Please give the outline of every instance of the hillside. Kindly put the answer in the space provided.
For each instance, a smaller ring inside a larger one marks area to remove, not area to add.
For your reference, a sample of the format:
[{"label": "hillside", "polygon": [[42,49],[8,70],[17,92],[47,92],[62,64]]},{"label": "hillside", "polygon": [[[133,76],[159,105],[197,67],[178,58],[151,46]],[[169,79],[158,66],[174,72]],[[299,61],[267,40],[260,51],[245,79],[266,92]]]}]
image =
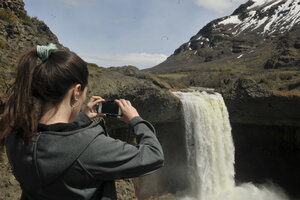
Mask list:
[{"label": "hillside", "polygon": [[152,68],[145,70],[150,72],[160,74],[161,77],[170,82],[173,87],[199,86],[204,86],[217,88],[224,87],[229,81],[233,82],[240,77],[246,77],[256,80],[260,85],[269,89],[282,90],[299,90],[300,84],[300,3],[296,0],[249,0],[247,3],[243,4],[234,11],[232,15],[217,19],[211,22],[204,27],[187,42],[182,45],[164,62]]},{"label": "hillside", "polygon": [[48,42],[52,42],[57,44],[61,47],[56,36],[52,33],[46,24],[36,18],[29,17],[24,9],[24,4],[22,0],[1,0],[0,3],[0,57],[1,55],[0,64],[0,106],[6,99],[5,92],[9,87],[12,83],[12,77],[14,74],[16,61],[20,55],[20,53],[38,44],[47,44]]}]

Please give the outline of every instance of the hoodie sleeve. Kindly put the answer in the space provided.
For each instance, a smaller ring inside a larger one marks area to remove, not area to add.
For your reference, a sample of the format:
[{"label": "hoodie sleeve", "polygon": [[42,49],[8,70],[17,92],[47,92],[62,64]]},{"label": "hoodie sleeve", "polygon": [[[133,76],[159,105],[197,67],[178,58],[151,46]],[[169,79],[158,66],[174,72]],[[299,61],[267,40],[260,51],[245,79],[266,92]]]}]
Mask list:
[{"label": "hoodie sleeve", "polygon": [[163,166],[164,157],[161,145],[155,135],[155,129],[151,124],[140,117],[136,117],[129,122],[130,128],[133,128],[137,141],[138,145],[134,146],[122,141],[114,139],[103,134],[99,135],[81,156],[79,159],[83,166],[92,177],[99,180],[112,180],[126,178],[130,178],[145,175]]}]

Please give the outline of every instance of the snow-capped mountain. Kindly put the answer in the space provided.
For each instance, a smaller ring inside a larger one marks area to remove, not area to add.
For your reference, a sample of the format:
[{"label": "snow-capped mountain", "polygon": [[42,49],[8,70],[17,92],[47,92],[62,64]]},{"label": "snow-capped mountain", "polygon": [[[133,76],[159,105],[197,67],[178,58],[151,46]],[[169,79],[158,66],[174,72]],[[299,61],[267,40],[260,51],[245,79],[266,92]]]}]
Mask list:
[{"label": "snow-capped mountain", "polygon": [[253,31],[257,30],[257,33],[264,34],[270,34],[278,32],[283,33],[290,30],[294,25],[300,23],[300,1],[294,0],[288,0],[284,1],[280,0],[254,0],[246,4],[250,6],[248,6],[239,14],[239,10],[228,17],[223,18],[217,25],[233,25],[232,32],[235,36],[242,33],[245,31],[249,30]]},{"label": "snow-capped mountain", "polygon": [[[300,45],[300,0],[250,0],[237,8],[232,15],[217,19],[211,22],[204,27],[186,43],[180,46],[166,61],[148,71],[155,72],[166,72],[182,70],[183,67],[196,66],[202,63],[206,63],[227,58],[232,58],[239,59],[251,56],[253,57],[258,56],[257,51],[264,55],[261,63],[257,63],[255,67],[270,68],[278,68],[283,66],[300,65],[299,53]],[[263,53],[267,50],[269,54]],[[286,59],[287,56],[292,59]]]}]

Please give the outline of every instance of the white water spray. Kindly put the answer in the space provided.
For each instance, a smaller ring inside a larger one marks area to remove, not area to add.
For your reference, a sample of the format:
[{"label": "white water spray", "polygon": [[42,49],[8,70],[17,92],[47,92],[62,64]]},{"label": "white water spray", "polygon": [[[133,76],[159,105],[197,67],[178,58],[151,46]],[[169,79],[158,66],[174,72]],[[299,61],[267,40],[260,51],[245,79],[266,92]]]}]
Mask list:
[{"label": "white water spray", "polygon": [[191,188],[188,196],[181,199],[210,200],[288,200],[287,196],[278,187],[272,186],[265,186],[257,187],[250,183],[244,184],[240,186],[235,186],[234,175],[234,148],[228,112],[222,96],[217,93],[210,94],[206,92],[191,91],[189,92],[174,92],[174,94],[180,98],[182,102],[186,136],[187,154],[189,167],[188,172]]}]

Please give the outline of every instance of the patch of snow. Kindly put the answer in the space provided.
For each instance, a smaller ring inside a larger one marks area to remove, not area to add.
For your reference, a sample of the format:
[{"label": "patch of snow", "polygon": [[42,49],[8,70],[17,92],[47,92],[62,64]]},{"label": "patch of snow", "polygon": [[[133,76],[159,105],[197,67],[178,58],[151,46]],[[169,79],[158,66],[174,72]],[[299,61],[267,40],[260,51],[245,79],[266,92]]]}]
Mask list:
[{"label": "patch of snow", "polygon": [[268,19],[268,17],[264,17],[263,19],[257,21],[256,27],[252,30],[254,30],[260,27],[266,23]]},{"label": "patch of snow", "polygon": [[[276,14],[274,14],[267,24],[264,29],[264,33],[268,33],[270,34],[276,31],[276,28],[285,26],[285,30],[287,31],[291,29],[294,25],[300,22],[300,6],[296,1],[292,0],[287,0],[284,4],[280,5],[276,10],[277,11]],[[287,14],[283,15],[278,14],[281,12],[286,12],[284,11],[288,11]]]},{"label": "patch of snow", "polygon": [[[252,29],[250,30],[252,31],[261,27],[263,31],[262,30],[261,34],[272,34],[277,30],[284,31],[288,31],[296,24],[300,23],[300,5],[298,4],[298,0],[287,0],[283,2],[282,0],[252,0],[256,3],[249,7],[248,16],[235,26],[233,30],[234,30],[233,34],[237,35],[246,30]],[[261,14],[270,10],[270,9],[274,9],[274,14],[271,16],[266,16],[261,19]],[[224,20],[219,23],[222,24],[231,20],[237,16],[232,16]],[[259,6],[266,6],[259,10],[251,10],[251,8]],[[280,3],[283,4],[276,5]]]},{"label": "patch of snow", "polygon": [[241,20],[240,20],[238,15],[235,15],[231,16],[220,22],[218,23],[223,25],[232,24],[237,24],[241,23]]},{"label": "patch of snow", "polygon": [[239,59],[243,57],[243,54],[241,54],[241,55],[236,58]]},{"label": "patch of snow", "polygon": [[239,30],[235,31],[237,32],[233,34],[240,34],[238,33],[242,32],[248,28],[254,25],[257,21],[254,17],[256,13],[256,11],[250,11],[248,16],[247,18],[243,20],[243,22],[235,26],[239,28]]},{"label": "patch of snow", "polygon": [[269,5],[263,8],[262,12],[264,12],[271,8],[275,5],[281,2],[281,0],[277,0],[275,1]]},{"label": "patch of snow", "polygon": [[196,41],[200,40],[204,40],[209,41],[209,39],[205,37],[204,38],[201,34],[196,40]]},{"label": "patch of snow", "polygon": [[249,7],[248,6],[248,10],[255,8],[259,6],[261,6],[267,3],[273,1],[271,0],[251,0],[255,3]]},{"label": "patch of snow", "polygon": [[[288,29],[290,29],[296,24],[300,21],[300,6],[296,1],[292,2],[291,1],[293,0],[288,1],[288,2],[293,5],[292,6],[290,13],[290,17],[289,15],[286,20],[291,20],[290,24],[288,24]],[[285,6],[286,4],[286,9],[288,9],[288,5],[286,2]]]},{"label": "patch of snow", "polygon": [[269,19],[268,23],[265,25],[263,33],[270,32],[270,29],[274,22],[277,20],[278,16],[278,12],[272,16],[271,19]]},{"label": "patch of snow", "polygon": [[196,51],[195,50],[194,55],[197,54],[198,51]]}]

